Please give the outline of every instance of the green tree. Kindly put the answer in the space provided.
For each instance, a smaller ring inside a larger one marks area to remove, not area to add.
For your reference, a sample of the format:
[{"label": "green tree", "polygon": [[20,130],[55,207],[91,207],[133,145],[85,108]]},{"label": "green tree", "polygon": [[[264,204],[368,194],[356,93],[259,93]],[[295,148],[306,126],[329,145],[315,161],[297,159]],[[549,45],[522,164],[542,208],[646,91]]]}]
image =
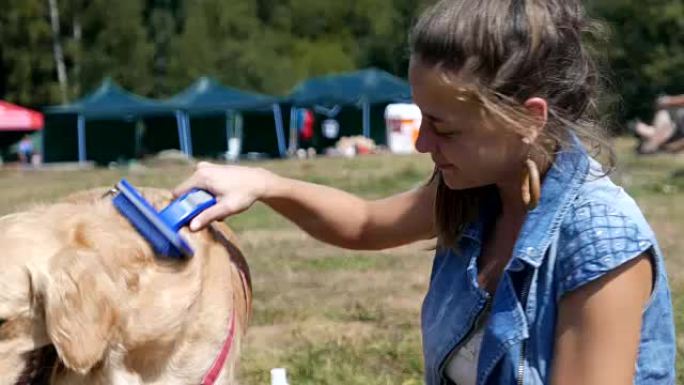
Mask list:
[{"label": "green tree", "polygon": [[69,96],[72,100],[81,96],[82,90],[82,82],[81,75],[83,56],[83,30],[82,26],[83,16],[83,9],[87,0],[62,0],[58,2],[60,10],[61,18],[61,39],[64,46],[64,54],[67,67],[67,71],[69,82]]},{"label": "green tree", "polygon": [[181,35],[172,45],[172,55],[169,65],[169,74],[176,87],[184,87],[201,75],[211,75],[226,83],[236,87],[247,87],[246,74],[249,69],[244,67],[241,59],[245,51],[250,49],[251,38],[259,25],[256,15],[256,8],[253,0],[233,0],[228,7],[223,0],[186,0],[185,7],[185,18]]},{"label": "green tree", "polygon": [[178,90],[172,88],[173,82],[169,82],[169,63],[172,52],[172,42],[179,37],[179,19],[181,11],[181,0],[148,0],[144,13],[144,18],[150,42],[153,46],[153,60],[152,64],[153,86],[152,96],[167,96]]},{"label": "green tree", "polygon": [[59,91],[52,51],[52,38],[49,20],[47,3],[42,0],[26,0],[20,1],[0,0],[0,59],[2,72],[0,72],[0,97],[19,104],[34,106],[38,106],[51,103],[59,99]]},{"label": "green tree", "polygon": [[100,0],[91,0],[83,10],[82,21],[83,30],[81,63],[82,69],[82,81],[84,89],[91,89],[99,84],[104,77],[109,76],[126,88],[141,94],[148,95],[153,93],[152,70],[153,46],[148,40],[146,31],[142,23],[143,12],[142,4],[137,0],[120,0],[116,1]]},{"label": "green tree", "polygon": [[623,108],[619,117],[622,121],[635,118],[649,119],[653,112],[653,102],[659,94],[668,93],[673,94],[684,93],[684,31],[684,3],[680,0],[653,0],[646,3],[636,0],[595,0],[589,3],[592,13],[607,22],[611,30],[609,43],[606,48],[610,76],[615,85],[615,90],[621,99]]},{"label": "green tree", "polygon": [[364,15],[364,9],[371,9],[373,13],[366,13],[366,15],[378,15],[369,18],[368,22],[372,27],[368,33],[359,36],[362,46],[362,51],[357,63],[361,67],[372,66],[384,69],[399,76],[407,76],[409,55],[409,43],[408,39],[410,31],[421,12],[432,0],[394,0],[388,1],[366,0],[357,4],[369,3],[366,7],[359,9],[359,14]]},{"label": "green tree", "polygon": [[[57,0],[59,14],[58,37],[51,37],[49,0],[0,0],[0,96],[22,104],[37,106],[59,102],[58,74],[53,55],[53,41],[62,42],[64,49],[64,63],[69,84],[68,97],[74,99],[91,90],[106,76],[110,76],[132,91],[157,97],[174,94],[202,75],[211,75],[230,86],[274,94],[287,94],[296,83],[312,76],[373,66],[406,77],[408,62],[408,32],[424,7],[435,0],[357,0],[353,1],[311,0]],[[587,0],[590,12],[606,21],[612,31],[609,44],[603,49],[609,66],[606,75],[613,79],[615,94],[622,98],[621,120],[637,117],[649,120],[654,98],[661,93],[684,93],[684,3],[680,0]]]}]

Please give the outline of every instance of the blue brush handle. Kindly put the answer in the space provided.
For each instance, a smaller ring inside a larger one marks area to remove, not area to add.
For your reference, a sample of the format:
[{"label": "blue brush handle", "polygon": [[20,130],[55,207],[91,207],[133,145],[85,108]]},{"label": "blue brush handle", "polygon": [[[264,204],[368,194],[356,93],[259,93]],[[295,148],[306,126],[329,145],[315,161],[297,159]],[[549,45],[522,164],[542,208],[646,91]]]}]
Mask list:
[{"label": "blue brush handle", "polygon": [[189,224],[191,220],[203,211],[216,204],[216,198],[204,190],[194,189],[175,200],[171,203],[159,213],[160,218],[168,225],[176,231]]}]

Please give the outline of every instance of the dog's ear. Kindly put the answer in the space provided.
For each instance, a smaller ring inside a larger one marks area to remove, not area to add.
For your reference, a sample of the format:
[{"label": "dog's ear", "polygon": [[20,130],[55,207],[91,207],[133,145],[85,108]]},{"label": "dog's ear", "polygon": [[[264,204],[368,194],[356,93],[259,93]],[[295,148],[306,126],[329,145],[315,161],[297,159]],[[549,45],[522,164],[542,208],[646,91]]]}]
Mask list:
[{"label": "dog's ear", "polygon": [[101,268],[97,269],[98,256],[88,251],[67,248],[61,251],[51,259],[50,268],[43,291],[47,332],[61,359],[67,367],[77,372],[86,373],[102,359],[111,339],[117,317],[113,306],[114,282]]}]

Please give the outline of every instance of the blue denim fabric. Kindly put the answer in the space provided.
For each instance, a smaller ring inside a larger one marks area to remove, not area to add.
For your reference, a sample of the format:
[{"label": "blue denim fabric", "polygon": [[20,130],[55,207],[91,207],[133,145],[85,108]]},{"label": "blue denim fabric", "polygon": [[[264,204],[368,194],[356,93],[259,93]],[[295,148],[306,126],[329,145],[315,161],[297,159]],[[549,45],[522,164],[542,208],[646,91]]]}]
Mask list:
[{"label": "blue denim fabric", "polygon": [[560,153],[544,179],[540,204],[528,214],[508,264],[493,297],[481,289],[477,281],[477,262],[486,225],[492,219],[485,207],[481,219],[467,228],[457,250],[438,250],[435,257],[429,290],[423,303],[422,328],[426,384],[431,385],[451,384],[444,376],[444,367],[449,356],[469,334],[478,317],[487,306],[491,306],[491,314],[487,322],[478,365],[478,384],[549,384],[553,360],[553,352],[559,301],[563,295],[586,284],[645,252],[653,256],[656,270],[653,294],[644,313],[637,367],[634,383],[638,385],[675,384],[675,338],[671,299],[662,254],[654,234],[636,204],[622,189],[600,174],[600,166],[576,143],[573,149]]}]

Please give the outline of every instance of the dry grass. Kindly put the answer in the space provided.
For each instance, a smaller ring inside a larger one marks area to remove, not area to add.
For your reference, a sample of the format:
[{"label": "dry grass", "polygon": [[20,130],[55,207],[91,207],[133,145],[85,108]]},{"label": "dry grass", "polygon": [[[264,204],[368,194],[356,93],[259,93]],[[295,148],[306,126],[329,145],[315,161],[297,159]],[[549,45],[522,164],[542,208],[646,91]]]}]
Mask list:
[{"label": "dry grass", "polygon": [[[422,369],[419,330],[419,313],[421,301],[427,286],[431,261],[430,244],[420,244],[382,252],[352,252],[324,245],[303,234],[292,225],[260,205],[228,222],[237,231],[251,266],[254,282],[254,317],[245,346],[241,371],[242,382],[246,384],[267,384],[269,368],[282,366],[287,368],[292,385],[325,384],[422,384]],[[633,145],[628,139],[616,142],[621,156],[620,168],[613,177],[635,196],[655,229],[666,254],[673,285],[680,293],[684,288],[684,183],[684,175],[675,177],[674,172],[684,169],[684,157],[662,156],[638,158],[630,153]],[[354,159],[318,159],[314,161],[276,161],[257,164],[284,175],[336,186],[369,198],[375,198],[410,188],[430,176],[431,166],[429,159],[421,156],[396,157],[379,156]],[[0,171],[0,215],[21,209],[39,202],[52,201],[70,192],[90,187],[113,184],[123,176],[137,185],[172,187],[192,171],[188,166],[170,166],[130,172],[118,170],[97,170],[73,172],[34,172]],[[674,297],[679,314],[684,314],[684,296]]]}]

